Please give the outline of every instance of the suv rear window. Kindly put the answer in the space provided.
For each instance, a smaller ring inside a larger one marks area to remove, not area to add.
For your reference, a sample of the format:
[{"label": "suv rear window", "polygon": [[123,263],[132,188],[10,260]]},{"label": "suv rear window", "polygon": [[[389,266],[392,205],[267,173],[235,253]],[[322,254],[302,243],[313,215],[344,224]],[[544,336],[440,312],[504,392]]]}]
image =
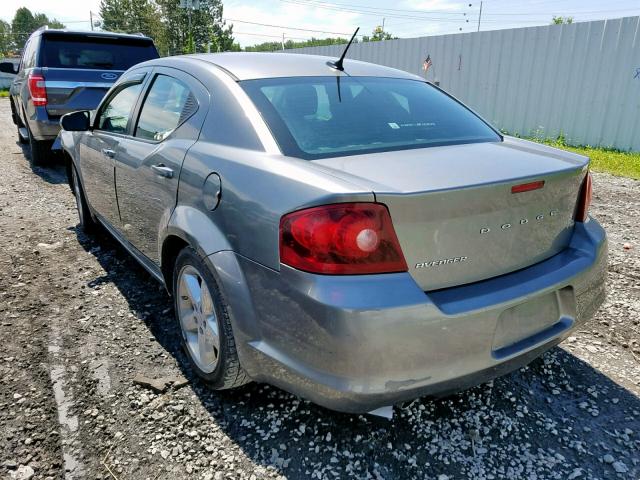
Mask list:
[{"label": "suv rear window", "polygon": [[46,36],[43,43],[40,67],[59,68],[71,68],[113,70],[126,70],[130,67],[141,62],[158,57],[157,50],[151,41],[133,41],[128,39],[87,37],[81,36],[76,37],[70,36]]},{"label": "suv rear window", "polygon": [[456,144],[501,141],[501,137],[487,124],[463,105],[437,88],[418,80],[371,77],[302,77],[247,80],[240,83],[256,105],[265,119],[284,153],[290,156],[309,159]]}]

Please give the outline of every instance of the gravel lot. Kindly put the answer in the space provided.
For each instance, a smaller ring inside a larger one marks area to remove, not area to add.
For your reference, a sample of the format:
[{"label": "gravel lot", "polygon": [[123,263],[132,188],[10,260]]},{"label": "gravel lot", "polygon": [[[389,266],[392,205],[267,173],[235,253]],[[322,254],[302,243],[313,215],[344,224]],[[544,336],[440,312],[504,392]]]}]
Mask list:
[{"label": "gravel lot", "polygon": [[[497,478],[532,479],[640,478],[640,182],[596,174],[593,213],[606,227],[610,236],[609,298],[596,317],[566,342],[526,368],[498,380],[442,400],[423,399],[397,409],[391,422],[365,415],[345,415],[325,410],[273,387],[251,384],[235,392],[209,392],[181,365],[184,357],[178,346],[169,296],[104,232],[89,238],[77,230],[75,205],[60,164],[32,171],[10,120],[8,100],[0,100],[0,272],[0,336],[4,345],[0,358],[0,478],[220,479],[225,478],[426,478],[439,480]],[[137,375],[160,380],[161,394],[134,382]]]}]

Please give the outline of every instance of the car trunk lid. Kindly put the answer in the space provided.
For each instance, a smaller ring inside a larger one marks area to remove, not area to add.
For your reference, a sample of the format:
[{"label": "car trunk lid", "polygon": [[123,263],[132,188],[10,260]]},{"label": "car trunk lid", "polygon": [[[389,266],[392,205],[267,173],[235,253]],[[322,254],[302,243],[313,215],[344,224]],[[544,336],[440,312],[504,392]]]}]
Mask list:
[{"label": "car trunk lid", "polygon": [[[425,291],[469,283],[504,274],[532,265],[560,252],[570,241],[574,223],[573,218],[581,183],[586,173],[588,158],[525,141],[508,138],[503,142],[482,143],[401,151],[316,160],[316,164],[335,171],[355,182],[368,185],[374,192],[377,201],[387,205],[411,275]],[[545,182],[541,188],[513,193],[511,188],[533,182]]]}]

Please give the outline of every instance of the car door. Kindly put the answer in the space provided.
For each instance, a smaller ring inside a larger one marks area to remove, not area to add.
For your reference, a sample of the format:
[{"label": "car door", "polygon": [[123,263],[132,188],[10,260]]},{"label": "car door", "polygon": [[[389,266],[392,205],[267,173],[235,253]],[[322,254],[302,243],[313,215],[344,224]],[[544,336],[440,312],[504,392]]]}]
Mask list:
[{"label": "car door", "polygon": [[93,128],[83,136],[79,146],[80,172],[87,199],[92,208],[102,219],[116,229],[120,229],[121,225],[115,189],[115,159],[120,147],[120,143],[128,134],[131,128],[131,120],[135,107],[143,88],[147,72],[139,72],[124,79],[109,95],[98,108],[94,119]]},{"label": "car door", "polygon": [[116,187],[124,235],[129,242],[153,262],[159,264],[158,238],[160,230],[167,222],[176,204],[178,180],[183,160],[188,150],[198,138],[209,105],[209,95],[204,86],[193,77],[179,70],[165,67],[156,67],[138,111],[132,137],[121,139],[116,164]]}]

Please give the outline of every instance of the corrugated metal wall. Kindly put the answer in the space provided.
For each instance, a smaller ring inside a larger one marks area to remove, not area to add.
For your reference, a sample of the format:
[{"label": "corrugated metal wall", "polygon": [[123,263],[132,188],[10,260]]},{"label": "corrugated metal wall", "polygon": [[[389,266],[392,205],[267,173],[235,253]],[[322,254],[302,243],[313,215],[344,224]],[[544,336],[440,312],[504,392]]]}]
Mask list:
[{"label": "corrugated metal wall", "polygon": [[[562,133],[570,143],[640,151],[640,17],[629,17],[623,19],[440,36],[353,44],[347,57],[394,67],[423,76],[422,63],[427,54],[431,56],[433,64],[426,79],[440,82],[440,86],[473,108],[496,126],[512,134],[553,138]],[[289,52],[338,56],[345,46],[299,48]]]}]

